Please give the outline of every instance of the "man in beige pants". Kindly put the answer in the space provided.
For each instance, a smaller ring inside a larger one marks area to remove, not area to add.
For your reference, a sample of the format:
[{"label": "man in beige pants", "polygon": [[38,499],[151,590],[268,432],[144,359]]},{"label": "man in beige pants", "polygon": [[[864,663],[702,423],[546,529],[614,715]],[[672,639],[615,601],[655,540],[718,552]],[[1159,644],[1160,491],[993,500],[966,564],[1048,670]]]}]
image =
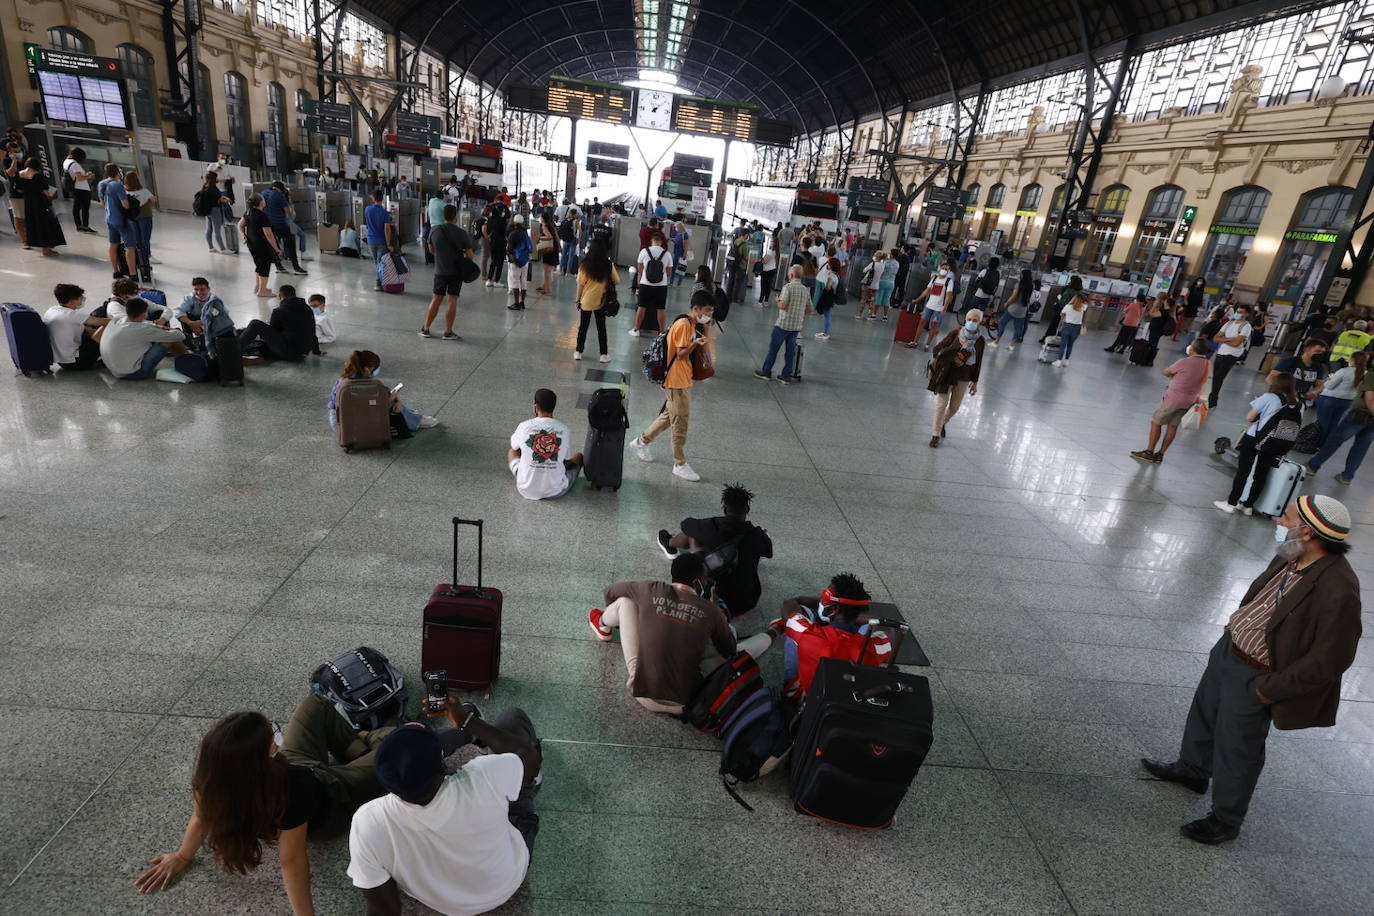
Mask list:
[{"label": "man in beige pants", "polygon": [[652,580],[617,583],[604,590],[606,609],[592,608],[588,621],[597,640],[610,641],[616,628],[621,632],[621,644],[628,671],[627,686],[639,704],[654,712],[680,714],[705,674],[739,649],[758,657],[770,647],[779,630],[774,626],[738,642],[720,607],[698,596],[708,576],[701,554],[680,552],[671,566],[672,584]]},{"label": "man in beige pants", "polygon": [[690,389],[693,384],[691,357],[694,350],[707,344],[707,337],[699,329],[711,323],[715,305],[714,294],[701,291],[693,294],[687,318],[678,318],[670,327],[667,340],[667,370],[664,381],[665,407],[646,430],[630,443],[642,461],[651,462],[653,458],[647,446],[663,431],[670,428],[674,460],[673,474],[687,481],[700,481],[700,476],[686,463],[685,446],[690,416]]}]

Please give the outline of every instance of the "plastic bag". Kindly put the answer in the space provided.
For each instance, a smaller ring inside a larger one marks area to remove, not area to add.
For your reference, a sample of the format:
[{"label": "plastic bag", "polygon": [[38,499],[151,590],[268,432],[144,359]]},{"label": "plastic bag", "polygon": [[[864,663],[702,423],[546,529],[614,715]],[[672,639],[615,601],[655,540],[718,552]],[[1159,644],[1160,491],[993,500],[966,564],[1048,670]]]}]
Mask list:
[{"label": "plastic bag", "polygon": [[1205,422],[1208,412],[1208,408],[1206,404],[1200,402],[1193,405],[1184,416],[1180,424],[1181,430],[1193,430],[1200,429]]}]

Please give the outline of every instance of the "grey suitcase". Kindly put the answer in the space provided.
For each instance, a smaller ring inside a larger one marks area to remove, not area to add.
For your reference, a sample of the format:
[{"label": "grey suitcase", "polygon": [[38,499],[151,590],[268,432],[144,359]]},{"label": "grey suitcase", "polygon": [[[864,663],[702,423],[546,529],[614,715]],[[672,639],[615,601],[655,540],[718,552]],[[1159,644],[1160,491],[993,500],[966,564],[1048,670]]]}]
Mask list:
[{"label": "grey suitcase", "polygon": [[336,428],[337,443],[350,452],[356,449],[390,448],[391,434],[390,407],[390,391],[382,382],[372,379],[350,379],[341,382],[336,398],[337,423]]}]

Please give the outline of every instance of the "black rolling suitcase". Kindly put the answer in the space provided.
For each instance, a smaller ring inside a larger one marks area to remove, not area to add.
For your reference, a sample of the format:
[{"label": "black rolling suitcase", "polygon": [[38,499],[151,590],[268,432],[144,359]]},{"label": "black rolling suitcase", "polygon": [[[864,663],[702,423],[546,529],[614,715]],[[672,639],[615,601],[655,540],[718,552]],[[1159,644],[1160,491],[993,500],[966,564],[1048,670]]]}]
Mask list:
[{"label": "black rolling suitcase", "polygon": [[[833,658],[821,659],[800,710],[790,763],[789,788],[796,811],[845,826],[879,830],[890,826],[895,813],[932,745],[933,710],[929,682],[925,677],[904,673],[893,667],[875,667]],[[895,660],[901,646],[898,640],[891,657]],[[906,625],[898,625],[898,632],[905,636]]]},{"label": "black rolling suitcase", "polygon": [[1154,355],[1153,350],[1148,339],[1137,339],[1132,342],[1129,352],[1129,362],[1136,365],[1149,367],[1153,365]]},{"label": "black rolling suitcase", "polygon": [[594,392],[588,406],[588,431],[584,449],[584,473],[592,487],[599,490],[618,490],[622,482],[625,436],[629,424],[623,388],[602,388]]},{"label": "black rolling suitcase", "polygon": [[214,372],[220,386],[244,386],[244,368],[238,339],[233,333],[226,333],[216,338],[215,345]]}]

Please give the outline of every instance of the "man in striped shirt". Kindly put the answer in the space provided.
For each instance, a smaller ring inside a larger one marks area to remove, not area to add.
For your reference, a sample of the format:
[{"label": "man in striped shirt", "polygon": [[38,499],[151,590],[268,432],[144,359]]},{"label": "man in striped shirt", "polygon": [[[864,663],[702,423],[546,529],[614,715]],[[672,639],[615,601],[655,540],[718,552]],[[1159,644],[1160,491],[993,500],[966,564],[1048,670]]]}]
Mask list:
[{"label": "man in striped shirt", "polygon": [[862,582],[850,573],[841,573],[832,578],[830,585],[819,597],[798,597],[784,602],[784,696],[789,703],[799,703],[808,691],[821,658],[832,657],[873,665],[886,665],[891,661],[892,645],[885,634],[877,634],[868,642],[867,617],[871,599]]},{"label": "man in striped shirt", "polygon": [[788,271],[788,280],[777,298],[778,316],[771,333],[770,343],[762,369],[754,373],[755,377],[765,381],[771,380],[773,367],[780,349],[786,348],[785,362],[779,381],[785,384],[795,380],[795,370],[798,346],[797,339],[811,310],[811,294],[802,281],[803,269],[801,265],[792,265]]},{"label": "man in striped shirt", "polygon": [[1237,838],[1264,763],[1266,739],[1271,725],[1282,730],[1335,725],[1342,674],[1353,662],[1361,632],[1359,582],[1346,558],[1351,521],[1347,509],[1332,497],[1303,495],[1276,520],[1277,556],[1249,589],[1212,650],[1187,719],[1178,760],[1170,763],[1145,758],[1141,764],[1158,779],[1176,782],[1200,794],[1212,787],[1212,813],[1182,826],[1182,834],[1198,842],[1212,845]]}]

